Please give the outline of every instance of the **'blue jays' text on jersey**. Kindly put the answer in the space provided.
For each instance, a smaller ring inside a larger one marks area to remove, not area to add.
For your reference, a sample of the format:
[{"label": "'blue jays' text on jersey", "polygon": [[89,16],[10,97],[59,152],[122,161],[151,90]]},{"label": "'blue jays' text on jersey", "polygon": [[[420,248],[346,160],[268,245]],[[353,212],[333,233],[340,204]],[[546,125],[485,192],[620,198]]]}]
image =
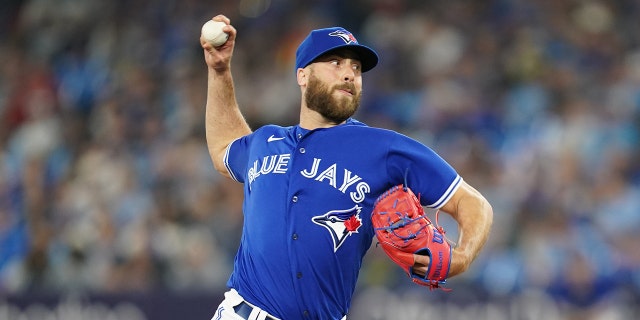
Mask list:
[{"label": "'blue jays' text on jersey", "polygon": [[374,234],[370,219],[373,203],[378,196],[392,186],[403,183],[408,168],[407,182],[425,206],[439,208],[452,196],[461,180],[457,172],[432,150],[413,139],[389,130],[369,127],[350,118],[347,123],[335,127],[310,131],[297,126],[291,127],[265,126],[229,145],[223,159],[233,179],[244,183],[244,221],[242,239],[228,285],[236,290],[248,301],[283,319],[340,319],[347,314],[363,257],[371,244]]}]

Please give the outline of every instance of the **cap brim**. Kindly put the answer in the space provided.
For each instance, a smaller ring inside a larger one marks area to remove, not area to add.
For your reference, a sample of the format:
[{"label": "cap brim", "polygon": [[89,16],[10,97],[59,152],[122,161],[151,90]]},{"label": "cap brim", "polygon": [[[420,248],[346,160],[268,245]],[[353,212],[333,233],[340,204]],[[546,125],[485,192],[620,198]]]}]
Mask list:
[{"label": "cap brim", "polygon": [[366,72],[372,69],[378,64],[379,58],[376,52],[372,49],[366,46],[359,44],[343,44],[345,45],[336,46],[318,54],[313,60],[314,61],[320,57],[329,53],[343,49],[348,49],[354,51],[358,57],[362,65],[362,72]]}]

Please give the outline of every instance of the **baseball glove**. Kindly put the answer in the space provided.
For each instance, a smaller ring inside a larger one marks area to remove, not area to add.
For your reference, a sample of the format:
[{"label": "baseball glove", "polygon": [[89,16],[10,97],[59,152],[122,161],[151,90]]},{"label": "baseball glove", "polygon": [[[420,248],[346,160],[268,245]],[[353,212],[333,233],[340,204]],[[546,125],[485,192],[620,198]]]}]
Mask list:
[{"label": "baseball glove", "polygon": [[[449,271],[451,256],[451,247],[444,235],[445,231],[440,226],[435,226],[425,214],[419,200],[409,188],[402,185],[397,185],[386,191],[375,201],[372,216],[372,222],[375,229],[376,237],[386,254],[409,275],[413,282],[433,289],[439,288],[445,283]],[[430,256],[430,262],[426,273],[424,277],[414,272],[414,254]]]}]

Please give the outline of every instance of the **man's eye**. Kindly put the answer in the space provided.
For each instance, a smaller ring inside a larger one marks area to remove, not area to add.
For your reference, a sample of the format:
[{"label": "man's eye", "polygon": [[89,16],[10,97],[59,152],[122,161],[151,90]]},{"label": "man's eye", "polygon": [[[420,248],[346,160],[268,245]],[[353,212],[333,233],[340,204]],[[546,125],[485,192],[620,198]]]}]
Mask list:
[{"label": "man's eye", "polygon": [[352,67],[353,70],[357,71],[361,69],[361,66],[357,64],[353,64]]},{"label": "man's eye", "polygon": [[329,62],[333,65],[337,65],[335,66],[339,65],[339,61],[337,60],[332,60]]}]

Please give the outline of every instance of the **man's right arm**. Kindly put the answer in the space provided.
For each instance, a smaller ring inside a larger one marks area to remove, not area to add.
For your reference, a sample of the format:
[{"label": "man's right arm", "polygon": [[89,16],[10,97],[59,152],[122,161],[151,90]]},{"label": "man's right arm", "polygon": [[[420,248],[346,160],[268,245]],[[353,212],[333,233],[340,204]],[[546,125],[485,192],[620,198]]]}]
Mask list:
[{"label": "man's right arm", "polygon": [[208,68],[208,79],[205,122],[206,136],[209,153],[216,170],[225,176],[230,177],[222,158],[228,145],[238,138],[251,133],[250,128],[240,111],[235,95],[233,80],[230,67],[236,36],[236,30],[231,26],[228,18],[222,15],[218,15],[212,20],[224,21],[227,25],[223,30],[229,34],[227,42],[219,47],[213,47],[201,37],[200,42],[203,48],[205,60]]}]

